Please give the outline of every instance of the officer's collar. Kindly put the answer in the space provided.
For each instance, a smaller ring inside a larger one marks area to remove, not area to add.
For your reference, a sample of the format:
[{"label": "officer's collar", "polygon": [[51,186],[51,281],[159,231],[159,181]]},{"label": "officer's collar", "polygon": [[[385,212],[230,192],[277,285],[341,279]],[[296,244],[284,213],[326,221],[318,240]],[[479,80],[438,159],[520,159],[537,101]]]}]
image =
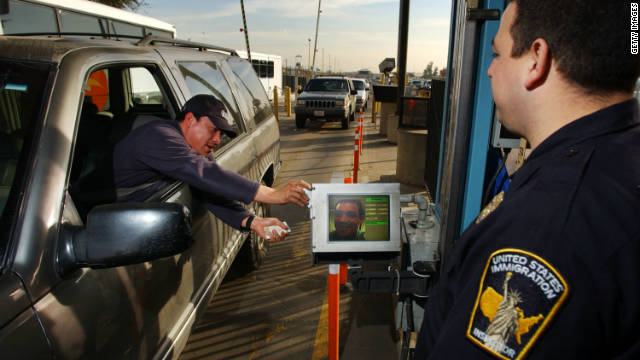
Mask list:
[{"label": "officer's collar", "polygon": [[558,146],[564,146],[568,147],[573,146],[591,138],[598,137],[610,133],[617,132],[636,125],[640,123],[640,119],[638,105],[638,101],[634,98],[615,104],[597,111],[573,121],[559,129],[548,137],[537,147],[532,151],[527,161],[532,161],[537,158],[541,157],[550,152]]},{"label": "officer's collar", "polygon": [[512,182],[506,195],[508,196],[510,192],[524,185],[533,174],[550,161],[548,156],[555,156],[559,153],[566,153],[569,157],[579,152],[580,144],[589,139],[607,134],[621,131],[640,124],[638,101],[634,98],[621,102],[595,112],[578,119],[566,125],[555,132],[534,149],[524,164],[513,176]]}]

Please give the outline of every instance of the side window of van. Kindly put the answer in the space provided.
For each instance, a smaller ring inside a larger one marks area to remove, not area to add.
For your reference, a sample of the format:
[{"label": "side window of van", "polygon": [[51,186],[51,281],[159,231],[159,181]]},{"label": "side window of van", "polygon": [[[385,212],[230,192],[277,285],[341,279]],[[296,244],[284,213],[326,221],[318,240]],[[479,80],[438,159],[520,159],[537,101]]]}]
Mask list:
[{"label": "side window of van", "polygon": [[227,61],[235,75],[234,80],[237,85],[241,96],[243,97],[248,108],[249,116],[253,117],[256,125],[267,119],[273,114],[273,110],[263,86],[249,62],[243,59],[237,58],[231,58]]},{"label": "side window of van", "polygon": [[4,35],[13,34],[47,32],[55,32],[59,31],[57,23],[56,13],[54,9],[50,7],[16,1],[9,1],[10,13],[2,16],[2,22],[0,27]]},{"label": "side window of van", "polygon": [[[227,109],[226,120],[235,130],[238,135],[244,132],[240,113],[230,88],[220,69],[218,64],[214,62],[179,62],[178,65],[192,96],[200,94],[206,94],[214,96],[225,104]],[[218,149],[222,149],[231,139],[223,134]]]}]

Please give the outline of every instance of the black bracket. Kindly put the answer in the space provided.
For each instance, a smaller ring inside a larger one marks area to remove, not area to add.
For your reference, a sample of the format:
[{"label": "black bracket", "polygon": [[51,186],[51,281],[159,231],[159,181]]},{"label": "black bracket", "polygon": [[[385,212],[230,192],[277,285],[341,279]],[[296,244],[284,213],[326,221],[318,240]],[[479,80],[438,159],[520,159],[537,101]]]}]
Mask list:
[{"label": "black bracket", "polygon": [[468,8],[467,11],[467,20],[500,20],[500,9],[486,9]]},{"label": "black bracket", "polygon": [[399,271],[395,270],[385,271],[363,271],[360,269],[351,269],[349,273],[350,277],[350,281],[355,291],[369,293],[391,293],[403,295],[408,295],[412,294],[423,297],[427,296],[431,275],[418,275],[409,271]]}]

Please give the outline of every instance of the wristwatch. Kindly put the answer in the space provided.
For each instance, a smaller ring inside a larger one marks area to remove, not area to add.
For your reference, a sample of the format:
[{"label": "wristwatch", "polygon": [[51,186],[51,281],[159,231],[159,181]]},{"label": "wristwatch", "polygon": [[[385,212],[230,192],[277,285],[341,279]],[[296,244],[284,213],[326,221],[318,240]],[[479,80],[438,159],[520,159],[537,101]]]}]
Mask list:
[{"label": "wristwatch", "polygon": [[249,216],[244,227],[241,228],[242,231],[247,233],[251,231],[251,224],[255,217],[253,214]]}]

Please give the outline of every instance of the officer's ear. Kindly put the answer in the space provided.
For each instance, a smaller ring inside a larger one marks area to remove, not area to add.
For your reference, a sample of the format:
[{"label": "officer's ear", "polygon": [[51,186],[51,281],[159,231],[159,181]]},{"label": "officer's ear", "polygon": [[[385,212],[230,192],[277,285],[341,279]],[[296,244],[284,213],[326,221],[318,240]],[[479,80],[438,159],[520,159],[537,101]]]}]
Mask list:
[{"label": "officer's ear", "polygon": [[537,38],[532,44],[527,53],[525,53],[526,60],[527,72],[525,80],[525,88],[530,91],[535,89],[543,84],[544,84],[551,69],[552,58],[548,43],[543,38]]}]

